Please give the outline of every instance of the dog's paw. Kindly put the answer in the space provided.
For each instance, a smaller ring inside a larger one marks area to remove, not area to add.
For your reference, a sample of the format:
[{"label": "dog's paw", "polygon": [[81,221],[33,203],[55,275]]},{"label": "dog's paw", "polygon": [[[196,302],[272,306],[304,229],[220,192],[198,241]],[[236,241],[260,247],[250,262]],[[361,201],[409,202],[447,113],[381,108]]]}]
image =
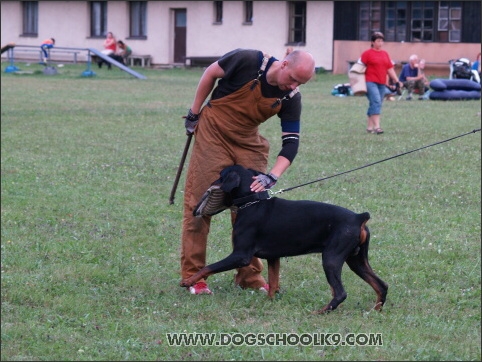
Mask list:
[{"label": "dog's paw", "polygon": [[323,314],[328,314],[328,313],[333,311],[333,309],[329,306],[325,306],[325,307],[319,310],[314,311],[310,314],[316,315]]}]

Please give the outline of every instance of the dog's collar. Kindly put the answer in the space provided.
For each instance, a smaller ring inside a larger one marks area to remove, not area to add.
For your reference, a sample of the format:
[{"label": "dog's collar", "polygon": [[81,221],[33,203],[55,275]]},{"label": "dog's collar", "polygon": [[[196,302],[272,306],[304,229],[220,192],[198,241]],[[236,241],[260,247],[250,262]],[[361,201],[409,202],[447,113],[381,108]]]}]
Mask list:
[{"label": "dog's collar", "polygon": [[265,200],[270,198],[270,194],[266,191],[264,191],[260,192],[254,193],[248,196],[236,199],[233,200],[233,205],[239,207],[245,204],[250,203],[257,202],[261,200]]}]

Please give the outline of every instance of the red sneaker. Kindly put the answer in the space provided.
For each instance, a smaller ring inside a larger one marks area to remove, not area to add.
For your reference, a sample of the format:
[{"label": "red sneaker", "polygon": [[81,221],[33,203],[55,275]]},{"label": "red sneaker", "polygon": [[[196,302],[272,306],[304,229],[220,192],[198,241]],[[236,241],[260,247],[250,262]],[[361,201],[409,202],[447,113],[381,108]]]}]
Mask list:
[{"label": "red sneaker", "polygon": [[197,282],[197,283],[190,287],[189,286],[189,291],[190,293],[195,295],[204,294],[212,294],[212,291],[210,290],[205,282]]},{"label": "red sneaker", "polygon": [[260,291],[267,294],[269,291],[269,285],[267,282],[265,285],[259,288],[259,292]]}]

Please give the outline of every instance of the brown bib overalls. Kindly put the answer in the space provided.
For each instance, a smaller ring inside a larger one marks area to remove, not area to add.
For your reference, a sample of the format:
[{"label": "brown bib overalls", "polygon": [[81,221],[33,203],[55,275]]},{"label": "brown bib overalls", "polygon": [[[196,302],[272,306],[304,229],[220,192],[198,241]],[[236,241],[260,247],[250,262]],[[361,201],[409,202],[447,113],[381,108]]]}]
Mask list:
[{"label": "brown bib overalls", "polygon": [[[206,254],[207,238],[211,220],[210,216],[193,217],[193,211],[202,196],[215,180],[217,180],[222,169],[233,164],[239,164],[266,173],[268,164],[269,144],[267,140],[259,134],[258,126],[278,112],[280,108],[280,101],[274,98],[263,98],[261,91],[261,85],[257,79],[249,82],[237,91],[220,99],[210,101],[202,110],[199,122],[195,130],[195,140],[187,173],[185,186],[183,223],[181,239],[182,244],[181,255],[181,275],[182,279],[190,277],[206,265]],[[252,288],[257,289],[265,285],[265,280],[260,274],[263,269],[263,263],[254,256],[250,265],[239,269],[234,282],[244,288]],[[232,223],[235,219],[235,214],[231,213]]]}]

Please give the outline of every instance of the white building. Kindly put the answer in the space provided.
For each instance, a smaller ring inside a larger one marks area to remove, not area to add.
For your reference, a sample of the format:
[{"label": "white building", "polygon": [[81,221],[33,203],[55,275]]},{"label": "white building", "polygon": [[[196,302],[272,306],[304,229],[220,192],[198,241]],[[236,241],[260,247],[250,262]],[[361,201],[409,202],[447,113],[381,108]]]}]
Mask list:
[{"label": "white building", "polygon": [[[307,50],[313,54],[317,67],[339,74],[347,72],[349,63],[357,59],[370,45],[369,39],[371,31],[382,31],[385,35],[385,48],[399,67],[413,52],[426,60],[426,70],[448,74],[448,60],[464,57],[474,60],[481,49],[481,1],[476,1],[1,1],[1,46],[11,43],[33,47],[29,52],[15,48],[15,60],[39,57],[39,53],[35,53],[43,40],[52,37],[56,40],[55,49],[64,47],[81,49],[77,60],[87,61],[87,48],[102,49],[105,35],[109,30],[120,40],[132,47],[134,54],[150,55],[152,65],[205,65],[234,48],[256,48],[279,58],[283,57],[287,48]],[[72,55],[55,53],[55,57],[62,56],[72,59]]]}]

